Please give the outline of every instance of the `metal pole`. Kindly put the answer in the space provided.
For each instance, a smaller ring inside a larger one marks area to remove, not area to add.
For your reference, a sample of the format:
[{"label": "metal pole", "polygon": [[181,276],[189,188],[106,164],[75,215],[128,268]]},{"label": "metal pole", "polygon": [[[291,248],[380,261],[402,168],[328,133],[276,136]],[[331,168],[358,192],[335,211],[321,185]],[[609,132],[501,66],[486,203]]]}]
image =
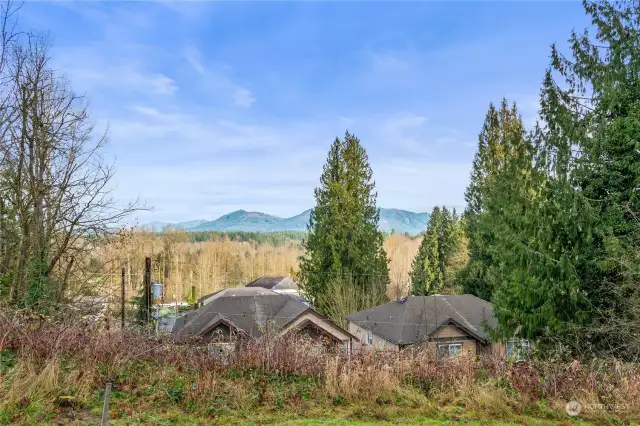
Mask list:
[{"label": "metal pole", "polygon": [[110,394],[112,385],[111,383],[107,383],[105,391],[105,396],[102,414],[101,422],[101,426],[108,426],[109,422],[109,408]]},{"label": "metal pole", "polygon": [[122,266],[121,275],[121,326],[123,330],[125,327],[125,266]]}]

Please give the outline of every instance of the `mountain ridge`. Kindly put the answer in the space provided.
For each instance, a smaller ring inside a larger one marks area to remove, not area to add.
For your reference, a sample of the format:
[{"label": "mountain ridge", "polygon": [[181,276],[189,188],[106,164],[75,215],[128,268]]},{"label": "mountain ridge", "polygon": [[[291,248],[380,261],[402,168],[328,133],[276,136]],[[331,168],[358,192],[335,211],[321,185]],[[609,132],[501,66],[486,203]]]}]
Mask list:
[{"label": "mountain ridge", "polygon": [[[307,225],[312,209],[308,209],[299,214],[284,218],[260,212],[252,212],[241,209],[224,215],[212,221],[202,219],[176,223],[154,222],[143,225],[142,228],[157,232],[163,232],[168,226],[177,229],[182,229],[189,232],[206,231],[239,231],[267,233],[268,232],[307,231]],[[379,230],[385,232],[395,231],[417,236],[426,229],[429,213],[425,212],[417,213],[400,209],[388,208],[380,208]]]}]

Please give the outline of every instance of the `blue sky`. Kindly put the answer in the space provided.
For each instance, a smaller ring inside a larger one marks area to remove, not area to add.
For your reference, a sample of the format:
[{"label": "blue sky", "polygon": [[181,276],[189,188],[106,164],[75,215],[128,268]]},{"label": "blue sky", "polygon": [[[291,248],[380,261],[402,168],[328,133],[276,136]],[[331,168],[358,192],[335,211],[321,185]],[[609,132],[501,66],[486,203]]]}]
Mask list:
[{"label": "blue sky", "polygon": [[109,127],[109,142],[104,153],[116,162],[115,196],[124,201],[140,196],[153,210],[135,215],[140,222],[213,219],[239,208],[289,217],[313,206],[313,196],[330,143],[348,129],[360,138],[368,153],[376,183],[379,206],[425,211],[436,205],[461,206],[480,127],[490,101],[499,102],[504,95],[517,103],[527,124],[535,120],[540,84],[548,62],[551,42],[564,47],[573,27],[580,30],[589,24],[579,2],[217,2],[147,1],[131,2],[27,2],[22,9],[22,27],[51,32],[53,65],[68,76],[75,90],[90,97],[90,108],[97,132]]}]

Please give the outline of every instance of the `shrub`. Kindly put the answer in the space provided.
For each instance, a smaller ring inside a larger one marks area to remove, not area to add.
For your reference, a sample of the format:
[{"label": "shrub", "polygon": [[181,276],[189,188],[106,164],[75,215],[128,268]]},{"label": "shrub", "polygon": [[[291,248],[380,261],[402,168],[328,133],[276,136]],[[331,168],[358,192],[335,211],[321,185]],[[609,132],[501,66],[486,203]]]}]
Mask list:
[{"label": "shrub", "polygon": [[[121,415],[134,411],[131,404],[161,404],[167,402],[189,411],[200,410],[217,415],[239,410],[252,410],[262,406],[277,410],[287,409],[298,410],[311,404],[340,407],[367,404],[371,407],[401,406],[425,409],[435,404],[484,412],[497,417],[506,417],[513,413],[530,414],[536,405],[546,417],[551,412],[563,417],[565,403],[575,399],[582,403],[584,413],[595,416],[614,415],[624,419],[637,417],[640,412],[640,366],[610,359],[565,363],[542,361],[512,363],[500,358],[463,357],[447,360],[437,360],[428,352],[417,348],[396,352],[374,352],[352,355],[315,350],[313,342],[291,336],[280,338],[269,334],[243,342],[224,358],[211,353],[203,344],[174,342],[170,336],[156,337],[143,331],[127,330],[106,331],[74,320],[61,323],[23,311],[0,311],[0,394],[6,395],[0,402],[0,412],[21,402],[73,400],[76,407],[99,403],[98,396],[108,381],[113,383],[118,396],[112,400]],[[607,411],[601,407],[619,407],[625,410]]]}]

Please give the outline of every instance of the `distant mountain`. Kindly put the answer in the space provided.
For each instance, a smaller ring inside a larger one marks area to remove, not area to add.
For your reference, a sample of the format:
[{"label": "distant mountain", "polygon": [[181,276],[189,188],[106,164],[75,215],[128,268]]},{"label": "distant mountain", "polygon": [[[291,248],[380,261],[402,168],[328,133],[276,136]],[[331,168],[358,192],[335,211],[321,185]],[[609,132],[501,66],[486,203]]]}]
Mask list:
[{"label": "distant mountain", "polygon": [[404,233],[408,233],[412,235],[416,235],[426,230],[429,214],[430,213],[418,213],[397,209],[382,209],[381,207],[380,212],[379,229],[385,232],[389,232],[393,230]]},{"label": "distant mountain", "polygon": [[[214,221],[198,220],[171,224],[158,222],[149,223],[143,227],[156,232],[161,232],[169,226],[187,231],[229,231],[264,232],[306,231],[311,211],[310,209],[295,216],[287,218],[282,218],[258,212],[251,212],[240,210],[224,215]],[[394,231],[416,235],[426,230],[429,213],[417,213],[396,209],[388,209],[380,208],[380,215],[379,230],[386,232]]]}]

